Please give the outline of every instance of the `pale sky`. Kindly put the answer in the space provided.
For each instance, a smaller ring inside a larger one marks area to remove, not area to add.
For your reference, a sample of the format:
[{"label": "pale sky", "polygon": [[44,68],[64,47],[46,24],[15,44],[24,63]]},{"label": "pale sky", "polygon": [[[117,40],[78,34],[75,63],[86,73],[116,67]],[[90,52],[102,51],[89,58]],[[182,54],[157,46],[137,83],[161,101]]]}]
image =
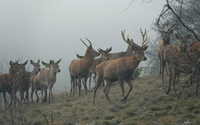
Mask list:
[{"label": "pale sky", "polygon": [[[84,39],[86,36],[93,44],[93,48],[97,50],[99,47],[103,49],[110,47],[112,47],[112,52],[126,51],[128,45],[122,40],[121,34],[121,30],[126,29],[126,35],[133,39],[137,44],[141,45],[142,41],[142,37],[140,33],[137,32],[140,28],[149,30],[151,25],[159,15],[165,3],[165,0],[154,0],[149,3],[142,3],[143,0],[135,0],[128,10],[124,12],[121,12],[126,9],[132,0],[58,0],[4,0],[0,0],[0,44],[1,42],[0,51],[0,61],[2,66],[7,70],[8,67],[5,61],[16,60],[23,58],[23,62],[28,59],[32,59],[36,62],[38,58],[48,63],[49,59],[56,60],[62,59],[60,66],[61,72],[57,74],[57,81],[54,86],[53,90],[57,91],[70,90],[69,66],[71,61],[76,58],[76,54],[84,55],[86,48],[80,40],[80,38]],[[155,39],[156,34],[152,31],[148,32],[148,38]]]}]

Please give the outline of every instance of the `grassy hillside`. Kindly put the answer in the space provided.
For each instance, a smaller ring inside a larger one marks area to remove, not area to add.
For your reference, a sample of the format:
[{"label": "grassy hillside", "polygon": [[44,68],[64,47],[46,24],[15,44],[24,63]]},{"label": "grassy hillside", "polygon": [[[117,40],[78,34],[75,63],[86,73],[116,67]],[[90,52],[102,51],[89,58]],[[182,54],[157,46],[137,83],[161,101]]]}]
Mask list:
[{"label": "grassy hillside", "polygon": [[[54,125],[72,125],[76,124],[85,125],[85,124],[92,125],[118,125],[156,125],[154,124],[160,125],[164,124],[169,125],[174,124],[187,124],[188,120],[192,124],[200,124],[200,97],[195,95],[195,85],[188,87],[186,91],[182,94],[181,98],[178,103],[176,110],[172,112],[177,102],[177,99],[174,93],[172,88],[170,93],[167,97],[165,94],[168,84],[161,85],[161,78],[158,74],[153,76],[150,76],[139,78],[133,81],[133,89],[129,96],[128,100],[124,103],[121,102],[122,96],[121,91],[119,85],[115,84],[111,87],[109,94],[113,104],[109,104],[107,100],[104,95],[103,91],[104,87],[100,87],[97,93],[96,102],[95,106],[92,104],[93,98],[93,92],[91,89],[86,96],[82,93],[82,98],[78,98],[78,92],[74,98],[72,98],[70,93],[63,92],[54,96],[55,102],[51,104],[42,103],[26,104],[26,106],[19,106],[14,110],[9,109],[5,111],[0,111],[0,125],[6,124],[10,125],[12,121],[11,118],[13,117],[16,125],[25,123],[29,125],[42,125],[47,124],[44,115],[45,115],[50,125],[52,120]],[[177,89],[181,90],[183,84],[177,84]],[[187,77],[182,75],[181,79],[182,83]],[[128,91],[128,87],[125,83],[126,92]]]}]

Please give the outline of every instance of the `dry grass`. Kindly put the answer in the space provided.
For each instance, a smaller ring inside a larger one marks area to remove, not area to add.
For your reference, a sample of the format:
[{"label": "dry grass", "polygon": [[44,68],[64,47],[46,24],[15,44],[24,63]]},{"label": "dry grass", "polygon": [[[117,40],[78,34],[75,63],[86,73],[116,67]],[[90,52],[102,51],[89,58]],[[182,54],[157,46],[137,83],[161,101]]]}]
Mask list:
[{"label": "dry grass", "polygon": [[[54,125],[71,125],[78,124],[83,125],[88,124],[93,125],[97,125],[101,124],[106,125],[118,125],[116,124],[125,125],[152,125],[157,124],[161,125],[176,124],[183,124],[189,120],[191,124],[200,124],[200,97],[195,95],[195,85],[188,87],[187,91],[183,93],[180,100],[179,100],[177,109],[172,113],[173,110],[177,101],[177,100],[172,87],[170,94],[166,97],[165,93],[167,90],[168,84],[161,85],[161,77],[158,75],[154,75],[136,79],[133,82],[133,89],[129,96],[125,104],[120,101],[122,97],[121,91],[119,85],[115,84],[111,87],[109,94],[113,104],[109,104],[104,95],[103,91],[104,87],[99,87],[101,88],[97,91],[96,104],[94,105],[92,104],[93,98],[93,92],[91,89],[86,96],[82,93],[83,97],[78,98],[78,92],[73,99],[70,93],[63,92],[54,96],[55,102],[51,104],[41,103],[28,104],[24,113],[26,117],[28,125],[41,125],[46,124],[46,119],[39,113],[39,109],[46,116],[50,124],[52,116]],[[8,124],[12,121],[8,110],[6,111],[2,111],[0,115],[0,124]],[[177,87],[180,91],[183,84],[178,84]],[[181,81],[184,81],[187,77],[183,76]],[[126,92],[128,91],[128,87],[125,83]]]}]

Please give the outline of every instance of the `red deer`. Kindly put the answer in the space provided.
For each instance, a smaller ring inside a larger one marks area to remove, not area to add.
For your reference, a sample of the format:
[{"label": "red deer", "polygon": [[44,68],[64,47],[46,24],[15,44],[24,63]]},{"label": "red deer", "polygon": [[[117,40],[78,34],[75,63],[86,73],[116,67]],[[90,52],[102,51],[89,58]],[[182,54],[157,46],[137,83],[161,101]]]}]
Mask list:
[{"label": "red deer", "polygon": [[[111,46],[109,50],[108,47],[106,50],[98,49],[98,50],[101,55],[101,57],[99,58],[95,58],[93,63],[91,67],[90,66],[90,71],[88,75],[89,75],[89,89],[91,89],[91,80],[92,74],[94,74],[93,79],[95,82],[96,84],[96,70],[95,69],[97,65],[104,61],[106,61],[110,59],[110,54],[109,54],[112,49],[112,48]],[[77,54],[77,58],[82,58],[84,57]]]},{"label": "red deer", "polygon": [[49,92],[49,103],[51,102],[51,98],[53,102],[53,95],[52,90],[53,86],[56,81],[56,77],[57,73],[61,71],[59,68],[59,65],[58,64],[60,63],[61,59],[59,60],[57,62],[53,63],[51,63],[51,67],[49,68],[43,68],[40,72],[39,76],[39,80],[41,84],[46,84],[48,86]]},{"label": "red deer", "polygon": [[14,106],[16,106],[16,101],[17,97],[16,96],[17,90],[18,92],[23,85],[23,82],[22,82],[25,78],[26,80],[26,69],[25,67],[28,61],[29,60],[25,61],[23,64],[19,64],[17,61],[17,64],[19,68],[20,71],[14,74],[14,77],[12,79],[11,86],[12,88],[10,92],[8,93],[12,93],[10,95],[11,97],[11,101],[9,106],[11,106],[11,105],[14,99]]},{"label": "red deer", "polygon": [[21,82],[20,91],[19,89],[21,97],[21,101],[23,101],[23,99],[25,103],[24,95],[25,91],[26,93],[26,99],[28,102],[29,97],[29,93],[30,83],[30,77],[34,76],[32,75],[36,75],[40,72],[41,68],[40,70],[40,63],[39,65],[40,61],[39,59],[37,63],[35,63],[31,60],[30,59],[30,63],[34,66],[32,72],[26,72],[26,73],[23,77],[22,81]]},{"label": "red deer", "polygon": [[[162,80],[164,75],[164,70],[166,63],[162,58],[163,58],[161,52],[162,54],[162,51],[164,47],[164,46],[169,45],[170,45],[170,37],[173,32],[173,29],[172,28],[176,25],[177,21],[177,19],[175,22],[167,31],[162,28],[159,22],[160,22],[160,17],[157,21],[157,26],[159,30],[161,33],[162,38],[159,42],[157,47],[158,57],[160,61],[160,74],[162,74]],[[161,82],[164,83],[164,80]]]},{"label": "red deer", "polygon": [[[30,78],[31,90],[31,99],[33,104],[33,94],[34,90],[37,97],[37,102],[39,102],[39,98],[37,92],[39,90],[41,90],[42,100],[42,102],[46,102],[47,100],[47,85],[45,83],[41,83],[39,77],[40,79],[39,75],[35,75]],[[51,68],[51,64],[52,64],[55,62],[51,60],[50,61],[49,63],[46,63],[42,61],[42,64],[47,68]],[[44,100],[43,98],[43,92],[45,92]]]},{"label": "red deer", "polygon": [[[80,98],[81,94],[81,78],[84,78],[84,83],[86,83],[87,78],[89,71],[89,69],[92,65],[94,61],[94,58],[99,56],[100,54],[96,51],[93,49],[92,44],[86,37],[87,40],[90,44],[88,47],[86,43],[85,45],[85,43],[81,38],[81,40],[87,48],[86,52],[85,53],[84,58],[80,59],[74,60],[70,63],[69,70],[71,80],[71,84],[73,87],[72,92],[74,97],[74,92],[77,78],[78,80],[79,96]],[[87,89],[86,84],[84,84],[85,94],[87,94]]]},{"label": "red deer", "polygon": [[10,61],[9,65],[10,63],[9,73],[7,74],[1,74],[0,77],[0,93],[3,93],[4,102],[4,106],[6,110],[6,100],[7,102],[6,97],[6,93],[7,91],[10,95],[11,93],[13,82],[14,75],[18,72],[21,72],[20,68],[18,64],[18,61],[14,62]]},{"label": "red deer", "polygon": [[[147,44],[147,38],[146,29],[144,35],[142,31],[140,28],[143,39],[143,41],[142,46],[139,46],[133,42],[133,39],[130,40],[129,38],[125,39],[124,36],[125,31],[123,32],[121,32],[123,40],[132,47],[135,52],[130,56],[128,57],[123,57],[118,59],[106,61],[103,62],[96,67],[97,77],[97,86],[95,87],[94,94],[93,104],[95,104],[95,99],[96,93],[100,85],[102,84],[103,80],[106,80],[107,83],[105,89],[104,88],[104,93],[109,103],[111,103],[110,99],[108,95],[109,90],[113,82],[114,82],[118,81],[122,92],[123,97],[122,101],[125,102],[125,101],[132,90],[133,87],[132,84],[131,78],[134,72],[134,71],[140,63],[142,61],[148,60],[147,59],[144,54],[144,51],[149,47],[145,44]],[[124,85],[123,81],[125,80],[129,86],[129,90],[126,96],[124,96]],[[145,37],[146,35],[146,39]]]},{"label": "red deer", "polygon": [[[191,67],[195,67],[195,66],[198,61],[200,57],[200,51],[194,51],[196,52],[182,53],[181,52],[175,55],[173,54],[172,53],[169,61],[171,66],[170,68],[169,81],[169,87],[166,93],[167,95],[170,91],[171,87],[171,79],[172,81],[172,82],[175,94],[177,94],[176,91],[175,85],[175,81],[176,77],[180,75],[182,73],[187,73],[185,74],[192,73],[192,71],[193,71]],[[197,83],[196,94],[198,94],[198,81]],[[200,64],[199,66],[198,64],[198,70],[199,68]],[[200,42],[197,43],[200,45]]]},{"label": "red deer", "polygon": [[[187,41],[191,36],[191,34],[187,34],[184,36],[179,35],[181,34],[177,34],[175,35],[178,40],[179,40],[178,42],[178,46],[176,45],[165,45],[161,51],[160,52],[160,53],[162,57],[163,62],[166,63],[166,61],[169,65],[168,61],[169,62],[171,55],[171,54],[184,53],[186,52],[187,48]],[[164,73],[162,73],[162,81],[164,84]],[[179,77],[178,75],[177,80],[179,83]],[[162,67],[162,71],[164,71],[164,67]]]}]

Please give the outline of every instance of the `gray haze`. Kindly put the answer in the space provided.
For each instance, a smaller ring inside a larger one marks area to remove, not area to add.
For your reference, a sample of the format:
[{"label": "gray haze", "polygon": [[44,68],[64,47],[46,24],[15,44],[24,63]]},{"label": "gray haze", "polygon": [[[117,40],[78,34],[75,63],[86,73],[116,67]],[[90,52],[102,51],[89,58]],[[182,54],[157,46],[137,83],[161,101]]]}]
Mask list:
[{"label": "gray haze", "polygon": [[[154,0],[148,4],[146,3],[141,4],[143,0],[135,0],[134,2],[126,12],[121,12],[126,9],[132,0],[89,0],[34,0],[30,1],[24,0],[0,0],[0,44],[1,42],[0,51],[0,63],[8,73],[8,66],[6,61],[15,60],[19,58],[24,61],[28,59],[32,59],[36,62],[38,58],[48,63],[49,59],[56,60],[62,59],[60,65],[61,73],[57,73],[57,81],[55,84],[53,89],[56,91],[70,90],[70,83],[68,67],[69,67],[71,61],[76,58],[75,54],[84,55],[86,48],[80,40],[80,38],[84,39],[86,36],[93,44],[93,48],[98,49],[99,47],[103,49],[110,47],[113,47],[112,52],[125,51],[127,48],[127,44],[121,39],[121,30],[126,29],[126,35],[129,34],[129,37],[134,39],[134,41],[140,45],[142,41],[141,34],[136,31],[140,28],[149,30],[152,23],[158,16],[166,2],[163,0]],[[148,37],[155,38],[154,31],[148,32]],[[31,66],[29,62],[29,70],[31,70]]]}]

